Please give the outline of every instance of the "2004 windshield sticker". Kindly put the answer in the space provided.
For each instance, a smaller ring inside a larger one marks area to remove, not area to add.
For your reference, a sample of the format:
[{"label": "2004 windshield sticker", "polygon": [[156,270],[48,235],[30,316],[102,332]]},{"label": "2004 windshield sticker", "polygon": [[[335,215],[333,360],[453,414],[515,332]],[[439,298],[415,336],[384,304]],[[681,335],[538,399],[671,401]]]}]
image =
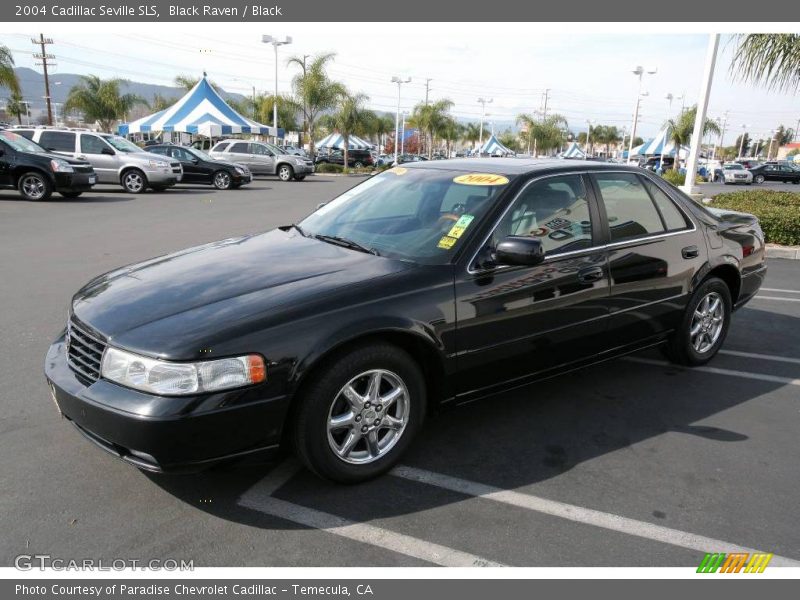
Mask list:
[{"label": "2004 windshield sticker", "polygon": [[441,238],[437,245],[438,248],[445,249],[449,249],[453,247],[458,239],[463,235],[467,228],[474,219],[474,215],[464,214],[459,218],[446,235]]}]

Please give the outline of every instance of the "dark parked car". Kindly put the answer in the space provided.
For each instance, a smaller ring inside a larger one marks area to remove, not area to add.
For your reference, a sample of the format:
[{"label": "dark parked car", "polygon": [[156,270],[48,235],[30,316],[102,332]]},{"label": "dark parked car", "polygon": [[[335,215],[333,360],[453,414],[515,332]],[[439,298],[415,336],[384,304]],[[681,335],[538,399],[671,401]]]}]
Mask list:
[{"label": "dark parked car", "polygon": [[67,198],[75,198],[90,190],[97,180],[93,167],[87,162],[50,153],[34,142],[20,135],[7,130],[0,130],[0,187],[16,188],[25,199],[37,201],[48,200],[54,191]]},{"label": "dark parked car", "polygon": [[46,353],[45,372],[60,412],[98,446],[146,470],[200,469],[223,460],[274,451],[282,442],[292,443],[305,464],[322,476],[341,482],[359,481],[389,470],[412,441],[430,408],[442,404],[457,404],[647,347],[661,344],[672,361],[697,366],[710,360],[723,344],[733,312],[756,294],[765,275],[764,239],[756,217],[744,213],[711,212],[659,178],[636,167],[589,162],[487,159],[461,159],[395,167],[352,188],[295,225],[213,243],[114,270],[89,282],[72,298],[67,325]]},{"label": "dark parked car", "polygon": [[[348,150],[348,166],[358,168],[373,165],[373,159],[370,150],[357,150]],[[315,160],[316,164],[326,163],[344,165],[344,154],[342,150],[332,149],[326,153],[318,155]]]},{"label": "dark parked car", "polygon": [[660,156],[656,156],[654,157],[650,157],[640,163],[641,167],[648,170],[655,171],[659,168],[666,171],[673,168],[675,159],[674,157],[668,156],[663,158],[663,164]]},{"label": "dark parked car", "polygon": [[750,170],[761,165],[763,163],[759,160],[755,159],[740,159],[735,161],[736,162],[742,165],[745,169]]},{"label": "dark parked car", "polygon": [[753,181],[758,184],[768,181],[776,181],[797,184],[800,182],[800,171],[792,166],[777,164],[765,164],[749,169],[753,176]]},{"label": "dark parked car", "polygon": [[213,158],[201,150],[169,144],[164,144],[145,148],[149,152],[169,157],[180,162],[183,169],[183,176],[182,183],[209,184],[221,190],[240,187],[252,181],[252,175],[246,166]]}]

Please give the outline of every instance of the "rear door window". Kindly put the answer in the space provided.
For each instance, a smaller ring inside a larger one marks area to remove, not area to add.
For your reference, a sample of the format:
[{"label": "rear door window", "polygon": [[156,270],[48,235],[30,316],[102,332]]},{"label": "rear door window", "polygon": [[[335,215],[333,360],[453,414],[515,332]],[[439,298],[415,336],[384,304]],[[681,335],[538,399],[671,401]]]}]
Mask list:
[{"label": "rear door window", "polygon": [[628,240],[664,232],[665,228],[653,201],[638,176],[632,173],[597,173],[594,177],[600,189],[602,201],[607,215],[611,242]]},{"label": "rear door window", "polygon": [[39,144],[49,150],[72,153],[75,152],[76,134],[72,132],[54,131],[44,131],[41,135]]},{"label": "rear door window", "polygon": [[249,143],[239,142],[231,145],[227,152],[242,154],[250,154]]},{"label": "rear door window", "polygon": [[667,230],[670,231],[685,229],[687,225],[684,215],[671,199],[654,183],[646,178],[643,178],[647,189],[656,205],[662,217]]},{"label": "rear door window", "polygon": [[101,154],[104,148],[109,148],[109,146],[99,137],[92,135],[81,134],[80,139],[80,151],[84,154]]},{"label": "rear door window", "polygon": [[211,151],[214,152],[222,152],[226,150],[230,145],[230,143],[226,142],[221,142],[223,143],[219,143],[213,147]]}]

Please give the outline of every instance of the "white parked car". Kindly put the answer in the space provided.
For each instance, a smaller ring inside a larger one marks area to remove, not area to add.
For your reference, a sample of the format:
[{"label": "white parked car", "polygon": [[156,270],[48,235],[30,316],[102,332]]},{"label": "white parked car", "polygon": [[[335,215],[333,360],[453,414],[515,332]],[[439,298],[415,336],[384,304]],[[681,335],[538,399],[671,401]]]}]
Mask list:
[{"label": "white parked car", "polygon": [[751,172],[738,163],[728,163],[723,166],[723,175],[725,184],[744,184],[751,185],[753,182],[753,176]]}]

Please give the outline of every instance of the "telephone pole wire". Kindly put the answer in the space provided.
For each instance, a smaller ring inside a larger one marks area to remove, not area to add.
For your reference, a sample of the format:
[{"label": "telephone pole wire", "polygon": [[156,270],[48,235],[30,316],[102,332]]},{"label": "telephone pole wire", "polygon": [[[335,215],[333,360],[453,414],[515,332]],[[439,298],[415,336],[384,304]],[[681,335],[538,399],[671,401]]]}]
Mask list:
[{"label": "telephone pole wire", "polygon": [[[45,38],[41,32],[39,39],[31,38],[31,42],[35,45],[39,45],[41,49],[41,53],[33,53],[33,57],[41,62],[36,64],[43,67],[44,80],[45,84],[45,96],[47,111],[48,125],[53,125],[52,100],[50,93],[49,77],[48,70],[48,60],[52,61],[55,59],[55,55],[47,53],[47,46],[53,44],[52,38]],[[55,63],[51,62],[49,66],[55,66]]]}]

